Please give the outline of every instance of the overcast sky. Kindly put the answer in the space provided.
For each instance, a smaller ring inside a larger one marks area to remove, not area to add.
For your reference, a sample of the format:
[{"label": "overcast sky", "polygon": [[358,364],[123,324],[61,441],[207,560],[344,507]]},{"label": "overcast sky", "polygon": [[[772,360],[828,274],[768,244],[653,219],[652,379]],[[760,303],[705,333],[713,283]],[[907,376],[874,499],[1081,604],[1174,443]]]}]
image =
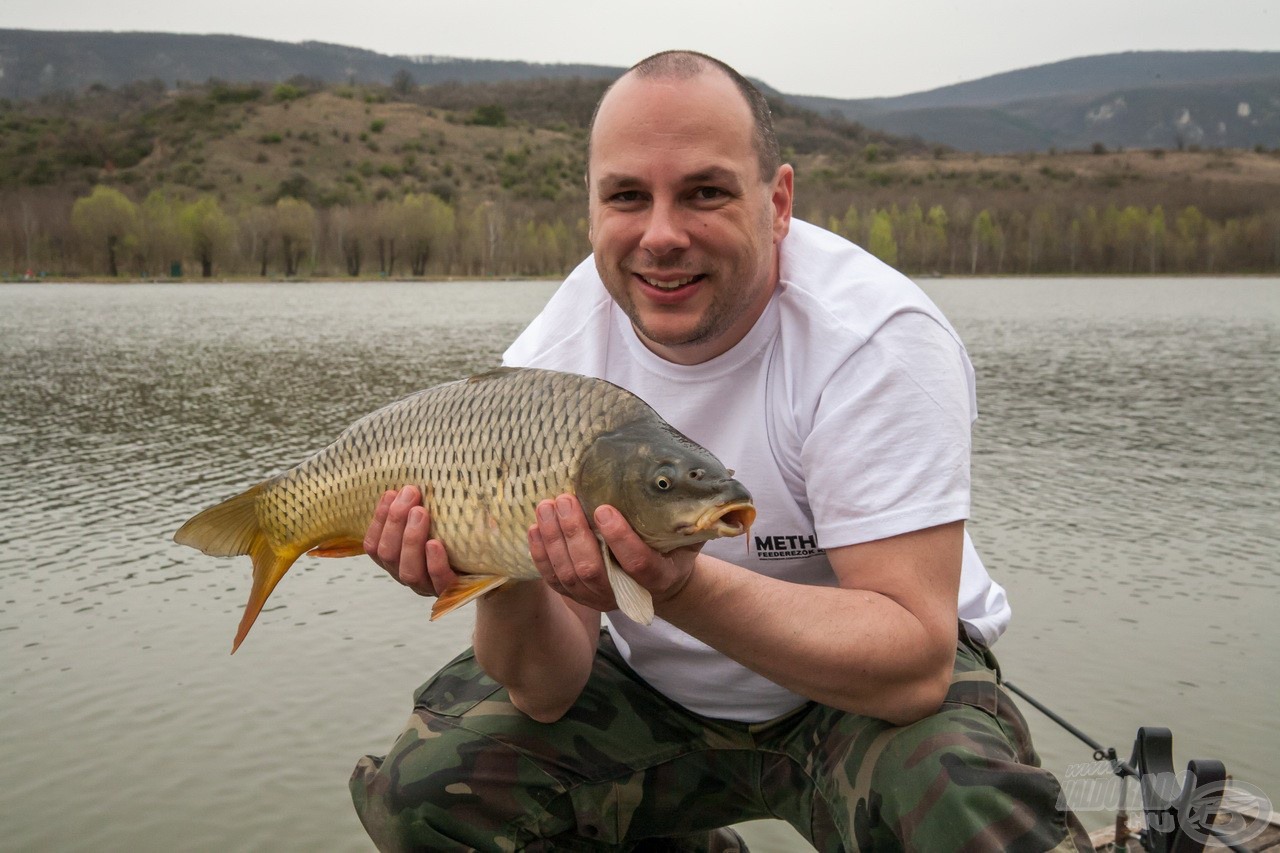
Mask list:
[{"label": "overcast sky", "polygon": [[786,93],[850,97],[896,96],[1073,57],[1134,50],[1280,50],[1280,2],[1269,0],[881,0],[874,2],[827,0],[650,0],[641,3],[606,0],[418,0],[218,0],[196,3],[179,0],[0,0],[0,28],[226,33],[287,41],[320,40],[392,54],[431,55],[626,66],[653,52],[673,48],[701,49]]}]

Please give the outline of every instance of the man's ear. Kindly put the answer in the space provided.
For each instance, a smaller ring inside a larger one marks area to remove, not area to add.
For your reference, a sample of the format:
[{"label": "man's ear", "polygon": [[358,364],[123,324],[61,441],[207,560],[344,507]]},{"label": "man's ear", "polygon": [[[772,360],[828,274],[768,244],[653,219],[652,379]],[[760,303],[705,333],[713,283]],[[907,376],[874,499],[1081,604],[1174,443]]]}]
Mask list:
[{"label": "man's ear", "polygon": [[789,232],[794,196],[794,168],[789,164],[781,164],[773,182],[771,199],[773,207],[773,233],[775,244],[780,242]]}]

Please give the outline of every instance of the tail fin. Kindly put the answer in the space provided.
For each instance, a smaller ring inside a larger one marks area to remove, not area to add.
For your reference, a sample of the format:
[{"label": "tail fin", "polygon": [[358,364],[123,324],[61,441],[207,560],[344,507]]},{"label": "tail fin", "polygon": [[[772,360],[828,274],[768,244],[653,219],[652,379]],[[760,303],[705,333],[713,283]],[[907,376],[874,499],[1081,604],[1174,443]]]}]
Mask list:
[{"label": "tail fin", "polygon": [[233,654],[246,636],[275,586],[305,549],[277,551],[268,540],[259,523],[255,509],[257,500],[264,487],[264,482],[235,497],[199,513],[186,522],[174,535],[174,542],[195,548],[210,556],[228,556],[251,555],[253,567],[253,585],[232,648]]}]

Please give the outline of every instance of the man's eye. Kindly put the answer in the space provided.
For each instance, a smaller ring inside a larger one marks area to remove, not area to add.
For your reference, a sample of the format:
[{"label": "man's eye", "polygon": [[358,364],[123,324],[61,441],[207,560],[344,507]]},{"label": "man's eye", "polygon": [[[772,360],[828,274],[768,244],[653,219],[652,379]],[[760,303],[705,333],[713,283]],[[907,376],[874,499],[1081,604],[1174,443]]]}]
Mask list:
[{"label": "man's eye", "polygon": [[637,191],[622,191],[609,196],[609,201],[617,203],[633,203],[640,200],[641,194]]},{"label": "man's eye", "polygon": [[725,195],[724,191],[716,187],[706,186],[698,187],[694,192],[694,197],[701,201],[717,200]]}]

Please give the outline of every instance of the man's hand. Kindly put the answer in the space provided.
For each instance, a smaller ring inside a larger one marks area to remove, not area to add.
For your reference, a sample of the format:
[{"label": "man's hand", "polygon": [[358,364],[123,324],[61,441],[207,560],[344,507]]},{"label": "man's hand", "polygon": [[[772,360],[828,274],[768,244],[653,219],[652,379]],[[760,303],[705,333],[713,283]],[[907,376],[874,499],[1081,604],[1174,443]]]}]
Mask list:
[{"label": "man's hand", "polygon": [[[576,497],[566,494],[540,502],[537,508],[537,523],[529,528],[528,535],[531,557],[547,585],[560,594],[592,609],[603,612],[616,609],[617,604],[609,582],[600,543]],[[695,557],[701,546],[678,549],[667,554],[658,553],[645,543],[615,508],[603,504],[594,511],[596,526],[619,566],[652,594],[656,605],[671,598],[684,588],[693,570]]]},{"label": "man's hand", "polygon": [[423,505],[420,490],[411,485],[398,490],[388,490],[381,498],[366,533],[363,544],[366,554],[398,581],[423,596],[436,596],[459,577],[451,569],[443,543],[430,537],[430,513]]},{"label": "man's hand", "polygon": [[[489,676],[508,688],[513,705],[534,719],[548,723],[561,717],[578,697],[590,674],[600,630],[600,614],[554,594],[540,583],[511,583],[477,601],[473,647],[478,662]],[[423,596],[436,596],[456,580],[442,542],[430,537],[430,517],[417,487],[407,486],[383,494],[364,538],[364,551],[396,580]]]}]

